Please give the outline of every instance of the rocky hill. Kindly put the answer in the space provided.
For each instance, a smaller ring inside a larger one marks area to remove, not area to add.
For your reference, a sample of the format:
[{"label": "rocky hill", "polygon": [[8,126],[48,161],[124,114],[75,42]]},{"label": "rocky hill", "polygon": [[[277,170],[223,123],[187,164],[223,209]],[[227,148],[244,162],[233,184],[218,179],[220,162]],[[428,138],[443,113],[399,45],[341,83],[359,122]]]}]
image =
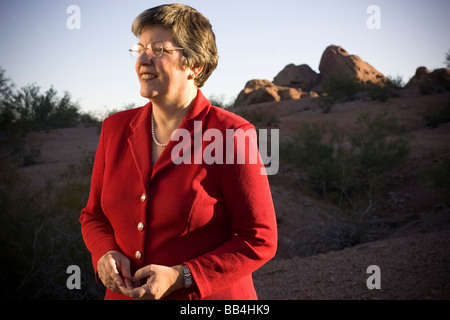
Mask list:
[{"label": "rocky hill", "polygon": [[[371,85],[382,86],[386,85],[387,77],[356,55],[350,55],[342,46],[330,45],[325,49],[320,60],[319,69],[319,73],[317,73],[309,66],[305,64],[297,65],[289,64],[274,77],[273,81],[262,79],[255,79],[248,81],[245,87],[239,94],[233,106],[241,106],[268,102],[299,99],[313,97],[318,97],[323,91],[322,85],[329,77],[343,75],[354,79],[361,84],[367,86]],[[448,90],[448,84],[450,80],[450,69],[443,68],[431,72],[425,67],[419,67],[416,72],[415,76],[408,82],[407,86],[421,86],[424,91],[436,90]]]}]

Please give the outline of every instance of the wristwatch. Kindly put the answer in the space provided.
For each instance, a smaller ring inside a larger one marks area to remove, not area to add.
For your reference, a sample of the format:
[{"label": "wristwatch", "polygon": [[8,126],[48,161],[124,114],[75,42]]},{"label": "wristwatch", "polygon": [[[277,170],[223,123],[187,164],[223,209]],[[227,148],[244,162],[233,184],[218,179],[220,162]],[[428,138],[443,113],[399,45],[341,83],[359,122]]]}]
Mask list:
[{"label": "wristwatch", "polygon": [[193,280],[192,275],[189,269],[186,265],[182,265],[184,276],[184,286],[185,288],[189,288],[193,283]]}]

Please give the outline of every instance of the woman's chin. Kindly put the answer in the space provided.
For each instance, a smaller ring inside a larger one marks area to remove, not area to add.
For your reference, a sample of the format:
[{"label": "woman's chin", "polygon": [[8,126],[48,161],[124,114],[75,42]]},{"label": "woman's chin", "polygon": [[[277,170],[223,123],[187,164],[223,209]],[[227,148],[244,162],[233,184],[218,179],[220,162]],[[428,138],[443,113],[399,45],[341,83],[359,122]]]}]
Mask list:
[{"label": "woman's chin", "polygon": [[153,90],[149,90],[142,88],[141,89],[140,93],[143,98],[151,99],[157,96],[158,94],[158,92]]}]

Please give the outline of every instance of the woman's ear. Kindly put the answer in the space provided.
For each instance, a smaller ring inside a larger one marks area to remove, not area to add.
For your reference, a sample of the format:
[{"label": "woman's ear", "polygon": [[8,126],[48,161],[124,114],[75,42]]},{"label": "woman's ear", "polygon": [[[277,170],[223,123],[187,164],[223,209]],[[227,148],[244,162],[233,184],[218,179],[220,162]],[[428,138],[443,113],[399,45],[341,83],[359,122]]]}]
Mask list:
[{"label": "woman's ear", "polygon": [[190,68],[190,72],[188,78],[190,80],[195,80],[195,78],[197,78],[202,71],[203,70],[203,66],[199,67],[192,67]]}]

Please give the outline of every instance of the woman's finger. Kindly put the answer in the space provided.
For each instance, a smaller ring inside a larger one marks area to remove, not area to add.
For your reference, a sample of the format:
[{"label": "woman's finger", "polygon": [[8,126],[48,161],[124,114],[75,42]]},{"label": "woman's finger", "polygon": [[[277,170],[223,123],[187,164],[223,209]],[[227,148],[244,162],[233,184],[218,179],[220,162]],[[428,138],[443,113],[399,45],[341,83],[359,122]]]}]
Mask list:
[{"label": "woman's finger", "polygon": [[136,271],[136,272],[132,278],[132,281],[137,282],[154,274],[153,267],[152,269],[152,265],[148,265]]},{"label": "woman's finger", "polygon": [[140,299],[144,297],[148,294],[149,290],[148,284],[147,283],[140,287],[138,287],[133,289],[131,293],[131,297],[134,299]]}]

